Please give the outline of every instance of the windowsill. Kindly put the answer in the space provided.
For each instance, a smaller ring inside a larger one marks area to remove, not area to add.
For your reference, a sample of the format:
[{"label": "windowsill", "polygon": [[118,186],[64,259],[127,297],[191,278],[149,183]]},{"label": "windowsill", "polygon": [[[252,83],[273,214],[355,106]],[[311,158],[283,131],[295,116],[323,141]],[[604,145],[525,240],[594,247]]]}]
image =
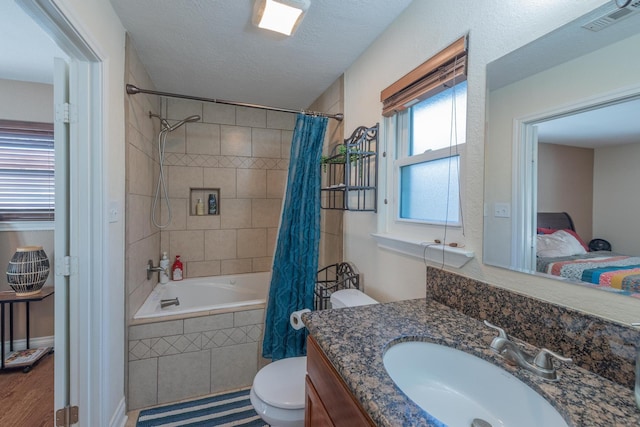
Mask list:
[{"label": "windowsill", "polygon": [[411,256],[419,259],[441,264],[443,263],[443,250],[444,252],[444,265],[456,268],[460,268],[463,266],[475,256],[474,252],[462,248],[446,246],[439,244],[412,240],[394,235],[372,233],[371,236],[376,240],[378,247]]},{"label": "windowsill", "polygon": [[0,232],[3,231],[54,231],[55,221],[16,221],[14,222],[0,222]]}]

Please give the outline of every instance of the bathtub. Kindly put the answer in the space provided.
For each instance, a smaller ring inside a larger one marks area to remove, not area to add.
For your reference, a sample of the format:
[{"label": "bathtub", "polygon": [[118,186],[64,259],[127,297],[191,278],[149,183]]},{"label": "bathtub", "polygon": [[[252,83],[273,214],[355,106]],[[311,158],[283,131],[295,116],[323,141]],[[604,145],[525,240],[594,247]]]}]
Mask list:
[{"label": "bathtub", "polygon": [[[271,272],[261,272],[236,275],[190,278],[179,281],[171,281],[166,284],[158,284],[134,316],[134,320],[146,319],[184,314],[199,313],[206,313],[217,310],[239,308],[259,304],[265,304],[271,276]],[[180,304],[161,308],[160,301],[164,299],[172,299],[178,297]]]}]

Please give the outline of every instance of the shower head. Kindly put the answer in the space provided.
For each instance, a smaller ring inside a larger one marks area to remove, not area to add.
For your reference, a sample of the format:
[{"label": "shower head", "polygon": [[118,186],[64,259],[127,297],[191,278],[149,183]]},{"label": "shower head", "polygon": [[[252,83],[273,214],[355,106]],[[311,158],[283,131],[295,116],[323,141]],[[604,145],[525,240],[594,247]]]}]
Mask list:
[{"label": "shower head", "polygon": [[150,118],[154,117],[159,119],[162,125],[162,132],[170,132],[175,130],[187,122],[191,122],[200,120],[202,118],[198,115],[193,115],[186,118],[172,125],[165,119],[160,116],[149,111],[149,116]]},{"label": "shower head", "polygon": [[191,122],[198,121],[202,118],[198,115],[192,115],[168,127],[166,131],[171,132],[175,130],[184,124],[188,122]]}]

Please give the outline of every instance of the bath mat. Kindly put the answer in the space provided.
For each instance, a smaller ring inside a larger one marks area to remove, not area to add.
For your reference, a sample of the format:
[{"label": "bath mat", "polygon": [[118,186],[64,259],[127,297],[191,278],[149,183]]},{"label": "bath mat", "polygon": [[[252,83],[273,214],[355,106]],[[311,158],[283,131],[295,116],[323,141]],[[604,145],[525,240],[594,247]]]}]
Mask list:
[{"label": "bath mat", "polygon": [[140,412],[137,422],[136,427],[152,427],[159,426],[168,427],[172,426],[189,427],[206,427],[235,426],[258,427],[269,426],[258,415],[251,404],[249,396],[249,389],[177,403],[164,406],[151,408]]}]

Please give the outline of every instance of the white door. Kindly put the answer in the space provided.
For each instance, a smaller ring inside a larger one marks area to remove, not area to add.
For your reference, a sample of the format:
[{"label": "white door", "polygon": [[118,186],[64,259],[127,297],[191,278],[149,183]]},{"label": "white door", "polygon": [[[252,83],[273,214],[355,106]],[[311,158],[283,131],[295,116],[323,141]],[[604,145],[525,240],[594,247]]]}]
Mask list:
[{"label": "white door", "polygon": [[54,106],[55,110],[54,135],[55,159],[55,229],[54,233],[55,273],[55,346],[54,389],[54,408],[58,409],[69,406],[70,387],[69,376],[69,276],[65,274],[69,251],[69,136],[70,130],[65,106],[69,106],[69,66],[63,59],[55,58],[54,63]]}]

